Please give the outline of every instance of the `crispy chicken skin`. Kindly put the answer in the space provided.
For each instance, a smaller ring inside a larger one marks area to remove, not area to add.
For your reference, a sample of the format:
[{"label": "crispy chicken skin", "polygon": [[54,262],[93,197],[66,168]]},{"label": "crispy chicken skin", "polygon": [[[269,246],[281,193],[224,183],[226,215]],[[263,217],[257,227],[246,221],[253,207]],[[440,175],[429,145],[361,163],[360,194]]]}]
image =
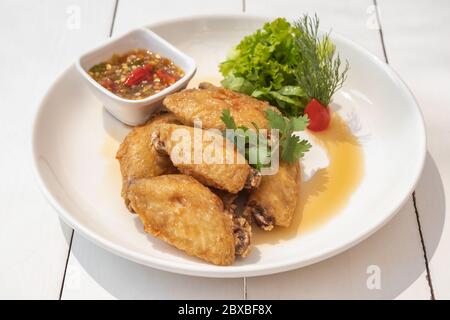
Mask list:
[{"label": "crispy chicken skin", "polygon": [[[152,135],[152,143],[155,149],[168,154],[170,158],[179,171],[183,173],[194,177],[205,185],[227,191],[231,193],[236,193],[245,187],[252,188],[259,186],[260,176],[247,163],[245,159],[235,148],[232,143],[221,135],[212,132],[185,126],[172,124],[164,124],[159,126]],[[194,161],[194,153],[196,148],[195,143],[201,143],[201,151],[199,161]],[[194,136],[194,130],[198,130],[201,132],[199,141],[195,141]],[[181,148],[183,139],[180,137],[186,137],[185,141],[189,141],[186,148]],[[231,159],[230,163],[226,163],[227,159]],[[187,160],[179,161],[185,158],[186,155]],[[216,161],[213,158],[217,155]]]},{"label": "crispy chicken skin", "polygon": [[223,207],[221,200],[206,187],[193,178],[185,175],[172,174],[146,179],[139,179],[131,182],[127,190],[127,194],[131,206],[138,214],[144,226],[145,231],[184,251],[188,254],[218,265],[231,265],[235,259],[235,241],[233,231],[233,222],[229,214]]},{"label": "crispy chicken skin", "polygon": [[134,127],[124,140],[120,146],[116,156],[120,164],[120,168],[122,176],[122,195],[127,206],[129,202],[126,197],[126,191],[129,181],[140,178],[148,178],[168,173],[172,173],[176,172],[176,168],[172,164],[168,156],[157,152],[151,145],[150,137],[152,133],[158,125],[165,123],[177,123],[176,117],[170,113],[163,113],[153,116],[145,125]]},{"label": "crispy chicken skin", "polygon": [[253,191],[250,195],[244,211],[244,215],[252,220],[258,226],[267,231],[271,230],[275,225],[278,226],[288,227],[291,223],[297,205],[300,188],[300,163],[296,162],[292,164],[282,161],[281,160],[278,172],[274,175],[263,176],[259,188]]},{"label": "crispy chicken skin", "polygon": [[205,129],[215,128],[221,130],[227,129],[221,119],[222,109],[229,109],[235,120],[237,126],[243,125],[249,128],[253,128],[253,122],[260,128],[268,129],[268,123],[264,112],[268,107],[276,111],[277,109],[262,101],[244,94],[239,93],[207,83],[201,83],[198,89],[190,89],[184,90],[166,97],[163,103],[169,110],[173,112],[182,123],[186,125],[193,126],[195,118],[202,121],[202,127]]}]

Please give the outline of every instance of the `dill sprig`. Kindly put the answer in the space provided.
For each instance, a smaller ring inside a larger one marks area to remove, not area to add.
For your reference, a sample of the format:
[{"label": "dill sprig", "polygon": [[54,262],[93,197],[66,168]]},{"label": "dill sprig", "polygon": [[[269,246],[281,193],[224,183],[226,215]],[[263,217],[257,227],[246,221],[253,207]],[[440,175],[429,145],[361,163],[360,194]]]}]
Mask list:
[{"label": "dill sprig", "polygon": [[295,43],[298,49],[301,63],[299,63],[294,73],[298,82],[310,99],[314,98],[326,107],[329,104],[333,95],[343,84],[346,79],[349,68],[348,60],[346,61],[341,72],[341,60],[335,49],[334,45],[331,41],[328,33],[320,37],[319,34],[319,20],[316,14],[313,18],[305,15],[294,23],[294,27],[299,31],[295,37]]}]

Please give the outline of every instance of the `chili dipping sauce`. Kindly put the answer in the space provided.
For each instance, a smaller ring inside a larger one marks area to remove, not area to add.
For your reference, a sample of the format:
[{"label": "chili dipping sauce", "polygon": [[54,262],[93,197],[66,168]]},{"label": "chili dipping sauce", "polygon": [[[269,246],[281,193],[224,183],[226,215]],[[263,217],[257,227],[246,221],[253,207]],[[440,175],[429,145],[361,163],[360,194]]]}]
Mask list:
[{"label": "chili dipping sauce", "polygon": [[95,65],[88,71],[89,75],[98,83],[111,92],[123,98],[134,100],[142,99],[157,93],[171,85],[184,76],[184,72],[170,60],[148,50],[142,49],[136,49],[120,55],[114,53],[109,60]]}]

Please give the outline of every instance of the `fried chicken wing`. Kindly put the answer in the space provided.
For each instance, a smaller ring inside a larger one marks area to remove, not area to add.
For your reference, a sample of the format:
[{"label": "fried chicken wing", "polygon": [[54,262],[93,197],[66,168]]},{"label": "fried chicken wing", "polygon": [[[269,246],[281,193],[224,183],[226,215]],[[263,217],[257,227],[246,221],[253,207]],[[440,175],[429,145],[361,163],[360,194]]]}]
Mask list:
[{"label": "fried chicken wing", "polygon": [[138,214],[144,226],[145,231],[184,251],[188,254],[218,265],[229,265],[234,262],[235,254],[247,253],[249,249],[249,244],[243,244],[241,239],[248,237],[244,226],[237,226],[232,217],[232,212],[225,210],[221,201],[215,194],[192,177],[179,174],[172,174],[146,179],[139,179],[131,182],[127,190],[127,194],[131,206]]},{"label": "fried chicken wing", "polygon": [[235,247],[235,255],[245,257],[250,253],[252,240],[252,234],[251,225],[247,219],[243,216],[239,214],[235,211],[237,206],[233,205],[227,210],[232,220],[233,224],[233,231]]},{"label": "fried chicken wing", "polygon": [[247,218],[238,212],[237,207],[236,201],[238,197],[238,194],[234,194],[220,189],[210,188],[210,190],[214,193],[221,199],[233,222],[233,230],[235,241],[235,254],[240,256],[245,257],[249,254],[251,248],[252,236],[252,232],[251,225],[247,219]]},{"label": "fried chicken wing", "polygon": [[239,195],[235,193],[231,193],[220,189],[214,188],[210,188],[210,190],[214,193],[221,199],[223,203],[225,208],[233,208],[235,204],[235,202],[238,196]]},{"label": "fried chicken wing", "polygon": [[187,89],[171,95],[165,98],[163,104],[178,117],[181,122],[186,125],[193,126],[195,118],[201,120],[203,129],[208,129],[213,128],[221,130],[227,129],[221,119],[222,109],[229,109],[237,125],[253,128],[253,122],[260,128],[269,129],[268,122],[264,111],[268,108],[278,112],[276,108],[271,106],[267,103],[247,95],[239,93],[207,83],[201,83],[198,89]]},{"label": "fried chicken wing", "polygon": [[176,117],[170,113],[164,113],[153,116],[145,125],[135,127],[126,137],[120,146],[116,156],[120,164],[120,168],[122,176],[122,195],[128,208],[129,202],[126,197],[126,191],[129,181],[140,178],[147,178],[169,173],[176,172],[176,168],[172,164],[168,156],[157,152],[151,145],[150,137],[152,133],[158,125],[165,123],[177,123]]},{"label": "fried chicken wing", "polygon": [[[236,193],[244,188],[254,188],[259,185],[260,177],[259,173],[254,169],[250,167],[243,156],[237,151],[232,143],[221,135],[213,132],[180,125],[169,124],[159,125],[152,135],[152,143],[155,149],[168,154],[176,167],[183,173],[194,177],[205,185],[227,191],[231,193]],[[196,160],[195,152],[200,155]],[[196,131],[199,138],[196,138]]]},{"label": "fried chicken wing", "polygon": [[274,175],[263,176],[259,188],[253,191],[250,195],[244,211],[244,215],[250,218],[258,226],[267,231],[271,230],[275,225],[279,226],[288,227],[291,223],[297,205],[300,188],[300,163],[296,162],[292,164],[282,161],[281,160],[278,172]]}]

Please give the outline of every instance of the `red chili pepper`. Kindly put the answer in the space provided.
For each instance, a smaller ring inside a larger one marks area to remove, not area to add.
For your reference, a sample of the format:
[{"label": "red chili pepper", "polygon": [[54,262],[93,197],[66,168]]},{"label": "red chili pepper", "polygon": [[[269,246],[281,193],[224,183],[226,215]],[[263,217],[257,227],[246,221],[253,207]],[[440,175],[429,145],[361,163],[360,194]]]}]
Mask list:
[{"label": "red chili pepper", "polygon": [[328,128],[331,119],[329,107],[323,106],[320,102],[313,98],[308,104],[305,109],[305,114],[307,114],[309,119],[309,123],[308,128],[313,131],[322,131]]},{"label": "red chili pepper", "polygon": [[153,74],[147,74],[146,78],[144,79],[148,82],[154,81],[153,80]]},{"label": "red chili pepper", "polygon": [[138,85],[140,83],[145,80],[150,81],[154,80],[153,79],[152,71],[153,69],[153,65],[149,64],[145,65],[146,66],[136,68],[133,72],[130,73],[128,77],[125,81],[124,84],[128,86]]},{"label": "red chili pepper", "polygon": [[162,70],[158,70],[157,69],[156,74],[164,83],[173,84],[176,80],[175,78],[164,71]]}]

